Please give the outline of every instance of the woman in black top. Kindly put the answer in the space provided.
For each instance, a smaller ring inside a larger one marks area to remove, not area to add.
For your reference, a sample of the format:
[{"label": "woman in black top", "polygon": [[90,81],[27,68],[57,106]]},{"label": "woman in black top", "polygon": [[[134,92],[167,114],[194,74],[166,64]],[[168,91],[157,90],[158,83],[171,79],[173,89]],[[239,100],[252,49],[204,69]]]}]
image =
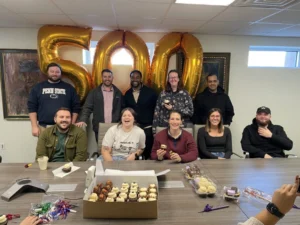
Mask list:
[{"label": "woman in black top", "polygon": [[198,137],[197,137],[199,156],[203,159],[230,159],[232,152],[232,142],[231,133],[229,128],[223,126],[222,115],[221,110],[217,108],[212,108],[209,112],[207,121],[205,127],[200,128],[198,131]]}]

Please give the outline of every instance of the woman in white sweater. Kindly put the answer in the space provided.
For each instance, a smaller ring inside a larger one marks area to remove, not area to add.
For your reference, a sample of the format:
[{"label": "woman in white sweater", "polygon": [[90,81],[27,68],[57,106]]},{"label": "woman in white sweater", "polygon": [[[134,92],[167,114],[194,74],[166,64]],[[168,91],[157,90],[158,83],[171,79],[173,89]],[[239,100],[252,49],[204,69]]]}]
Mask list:
[{"label": "woman in white sweater", "polygon": [[296,176],[294,184],[284,185],[279,189],[276,190],[273,195],[272,199],[272,203],[269,203],[267,207],[254,217],[249,218],[246,222],[238,224],[241,225],[274,225],[287,213],[291,210],[294,204],[296,197],[300,195],[298,191],[299,187],[299,176]]}]

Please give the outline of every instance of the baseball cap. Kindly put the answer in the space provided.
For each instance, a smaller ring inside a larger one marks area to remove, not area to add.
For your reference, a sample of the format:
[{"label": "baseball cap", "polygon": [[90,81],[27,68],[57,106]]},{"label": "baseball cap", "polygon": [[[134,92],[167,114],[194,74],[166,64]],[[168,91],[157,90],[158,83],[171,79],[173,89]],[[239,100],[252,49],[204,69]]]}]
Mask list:
[{"label": "baseball cap", "polygon": [[271,114],[271,111],[268,107],[262,106],[258,108],[256,113],[258,114],[262,113]]}]

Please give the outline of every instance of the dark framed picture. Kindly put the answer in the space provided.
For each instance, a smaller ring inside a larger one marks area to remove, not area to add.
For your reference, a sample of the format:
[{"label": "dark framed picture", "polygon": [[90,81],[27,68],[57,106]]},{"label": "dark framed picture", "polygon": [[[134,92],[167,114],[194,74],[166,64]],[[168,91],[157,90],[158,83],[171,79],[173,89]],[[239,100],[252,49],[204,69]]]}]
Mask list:
[{"label": "dark framed picture", "polygon": [[[198,93],[202,92],[206,87],[206,76],[211,73],[213,73],[217,75],[219,80],[219,86],[220,86],[226,91],[224,92],[228,94],[229,82],[230,60],[230,53],[203,53],[203,61],[202,74],[198,91]],[[176,54],[176,58],[177,70],[182,74],[184,63],[184,55],[181,51]]]},{"label": "dark framed picture", "polygon": [[0,49],[0,64],[1,86],[2,94],[3,114],[5,119],[28,119],[27,101],[30,92],[33,86],[39,82],[46,80],[48,78],[40,70],[39,68],[37,52],[36,50],[8,49]]}]

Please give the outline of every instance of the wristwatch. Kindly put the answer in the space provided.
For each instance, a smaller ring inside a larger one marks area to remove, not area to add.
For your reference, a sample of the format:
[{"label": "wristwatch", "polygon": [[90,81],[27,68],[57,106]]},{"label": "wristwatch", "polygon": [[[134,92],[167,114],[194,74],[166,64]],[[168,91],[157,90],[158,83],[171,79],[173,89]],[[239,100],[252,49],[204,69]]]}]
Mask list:
[{"label": "wristwatch", "polygon": [[269,212],[270,213],[281,219],[282,218],[286,215],[282,213],[281,213],[278,208],[275,204],[270,202],[266,207],[266,208]]}]

